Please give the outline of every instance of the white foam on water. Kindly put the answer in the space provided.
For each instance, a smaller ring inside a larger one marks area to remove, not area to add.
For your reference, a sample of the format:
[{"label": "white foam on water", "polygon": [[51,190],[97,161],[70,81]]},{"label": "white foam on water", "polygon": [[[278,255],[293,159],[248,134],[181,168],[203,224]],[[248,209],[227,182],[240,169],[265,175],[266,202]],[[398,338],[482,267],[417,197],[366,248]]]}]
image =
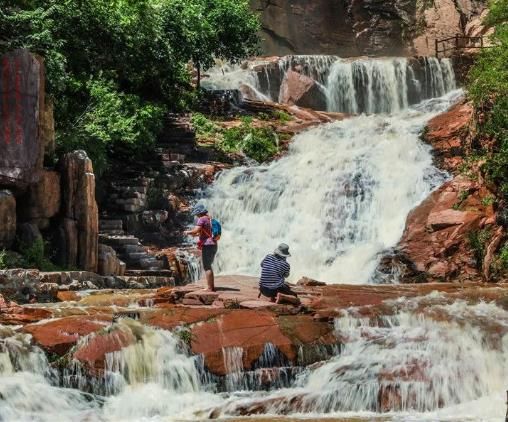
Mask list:
[{"label": "white foam on water", "polygon": [[290,69],[296,69],[300,73],[315,80],[324,92],[328,111],[354,113],[391,113],[405,110],[410,103],[416,103],[429,98],[440,97],[457,88],[451,60],[446,58],[440,59],[429,57],[423,59],[423,64],[403,58],[364,58],[344,59],[334,56],[303,55],[280,57],[276,63],[257,60],[239,65],[219,64],[207,72],[208,77],[203,80],[203,86],[208,89],[242,89],[247,86],[253,99],[264,101],[281,101],[282,91],[282,82]]},{"label": "white foam on water", "polygon": [[[59,387],[42,352],[23,340],[21,349],[15,349],[28,358],[20,360],[12,359],[14,349],[2,341],[0,384],[0,419],[7,421],[77,421],[161,421],[206,419],[213,409],[216,416],[235,416],[241,407],[257,404],[265,416],[288,414],[298,418],[359,417],[369,421],[381,415],[382,420],[407,421],[497,421],[505,415],[504,393],[508,380],[506,357],[508,350],[508,312],[494,304],[482,303],[471,305],[459,300],[451,304],[435,293],[423,298],[393,301],[395,315],[369,318],[358,314],[355,308],[346,311],[336,320],[335,331],[343,344],[340,353],[320,366],[305,370],[290,387],[268,391],[236,391],[240,385],[242,348],[225,349],[225,365],[234,372],[226,381],[227,393],[217,394],[212,386],[201,381],[199,359],[189,356],[176,336],[168,332],[145,327],[138,323],[125,321],[119,323],[120,327],[138,338],[136,343],[107,357],[106,371],[117,375],[116,391],[110,396],[88,395],[74,389]],[[10,332],[7,343],[12,344],[20,338]],[[269,347],[267,359],[273,359],[277,352]],[[384,406],[393,409],[388,413],[382,413]]]},{"label": "white foam on water", "polygon": [[289,243],[291,249],[292,281],[305,275],[332,283],[365,283],[370,279],[377,265],[379,253],[395,245],[401,237],[408,212],[420,202],[437,186],[444,181],[443,174],[433,167],[430,148],[419,140],[420,132],[428,120],[451,105],[460,95],[460,91],[455,91],[440,99],[429,100],[418,107],[392,115],[361,116],[317,127],[295,137],[286,156],[267,165],[235,168],[224,172],[206,192],[204,202],[213,215],[222,222],[223,231],[215,267],[220,273],[258,275],[261,260],[281,242]]}]

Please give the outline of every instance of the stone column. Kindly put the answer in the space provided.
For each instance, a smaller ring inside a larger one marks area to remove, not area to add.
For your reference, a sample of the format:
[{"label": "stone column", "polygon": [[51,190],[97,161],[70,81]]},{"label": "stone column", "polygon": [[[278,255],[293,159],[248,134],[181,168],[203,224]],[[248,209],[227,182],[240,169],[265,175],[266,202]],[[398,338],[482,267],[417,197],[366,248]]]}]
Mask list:
[{"label": "stone column", "polygon": [[64,221],[60,228],[61,237],[65,240],[66,248],[63,252],[63,260],[67,266],[77,266],[87,271],[96,272],[98,261],[98,209],[95,197],[95,178],[92,163],[85,151],[75,151],[65,155],[61,161],[62,203],[62,212]]},{"label": "stone column", "polygon": [[44,107],[44,75],[43,66],[36,57],[27,50],[16,50],[2,56],[0,60],[0,184],[16,191],[23,191],[28,185],[39,181],[43,163],[44,146],[39,137],[40,126],[39,122],[41,107]]}]

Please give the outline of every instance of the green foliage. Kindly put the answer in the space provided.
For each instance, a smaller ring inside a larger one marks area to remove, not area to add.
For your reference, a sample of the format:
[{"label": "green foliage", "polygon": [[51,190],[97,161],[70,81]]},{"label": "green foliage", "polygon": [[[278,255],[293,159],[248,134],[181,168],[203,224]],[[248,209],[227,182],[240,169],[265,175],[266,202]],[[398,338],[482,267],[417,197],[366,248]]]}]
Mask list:
[{"label": "green foliage", "polygon": [[43,271],[52,271],[56,270],[56,267],[50,260],[47,256],[45,251],[46,247],[44,240],[39,236],[30,246],[25,246],[21,248],[22,252],[24,267],[32,268],[36,268]]},{"label": "green foliage", "polygon": [[17,253],[3,249],[0,252],[0,270],[12,268],[20,268],[24,267],[24,262]]},{"label": "green foliage", "polygon": [[481,199],[481,201],[483,206],[487,207],[493,204],[494,204],[495,200],[495,196],[491,195],[488,195]]},{"label": "green foliage", "polygon": [[451,207],[455,210],[459,210],[462,205],[462,204],[469,196],[469,191],[465,190],[467,191],[461,191],[459,192],[457,200],[459,200]]},{"label": "green foliage", "polygon": [[65,0],[4,0],[0,12],[0,53],[22,47],[44,56],[46,64],[48,93],[54,98],[57,138],[61,151],[79,148],[87,151],[98,170],[106,169],[109,157],[117,151],[126,151],[131,158],[136,151],[147,150],[161,130],[162,114],[169,109],[186,109],[194,104],[196,97],[190,84],[189,59],[199,68],[212,66],[214,58],[236,61],[244,58],[254,52],[257,41],[258,17],[249,10],[248,0]]},{"label": "green foliage", "polygon": [[176,329],[175,333],[179,338],[186,346],[190,346],[192,341],[192,332],[188,326],[181,326]]},{"label": "green foliage", "polygon": [[223,132],[223,137],[219,144],[219,148],[225,152],[229,153],[234,152],[243,152],[246,156],[255,160],[261,163],[266,161],[273,157],[278,151],[278,137],[275,131],[269,127],[256,127],[252,126],[252,118],[244,118],[241,125],[238,127],[229,129]]},{"label": "green foliage", "polygon": [[101,79],[89,81],[87,85],[90,95],[90,101],[84,113],[78,117],[70,130],[63,129],[58,139],[59,148],[64,152],[79,149],[85,149],[94,163],[94,168],[97,174],[101,174],[107,166],[108,152],[121,145],[124,151],[128,151],[131,157],[141,154],[155,143],[155,134],[161,130],[164,108],[153,103],[142,104],[138,96],[119,91],[113,82]]},{"label": "green foliage", "polygon": [[468,238],[470,247],[473,252],[476,263],[478,269],[482,269],[484,259],[487,245],[488,242],[491,238],[492,234],[489,229],[483,229],[481,230],[476,230],[468,232]]},{"label": "green foliage", "polygon": [[193,113],[191,118],[191,122],[198,135],[210,135],[215,134],[221,132],[221,128],[211,120],[202,113]]},{"label": "green foliage", "polygon": [[273,113],[274,118],[275,118],[282,122],[288,122],[294,119],[293,118],[290,114],[289,114],[281,110],[277,110],[273,111]]},{"label": "green foliage", "polygon": [[508,243],[505,243],[501,249],[498,255],[499,262],[504,270],[508,270]]},{"label": "green foliage", "polygon": [[482,168],[489,181],[498,186],[501,194],[508,195],[508,2],[504,0],[493,0],[490,5],[490,10],[486,23],[495,25],[495,33],[492,37],[494,47],[482,50],[479,58],[470,72],[468,85],[469,93],[474,102],[479,115],[479,133],[480,137],[494,140],[494,147],[484,148],[480,153],[485,156],[485,163]]},{"label": "green foliage", "polygon": [[248,0],[167,0],[162,8],[164,31],[169,37],[179,57],[184,60],[192,60],[199,71],[211,67],[216,59],[220,59],[235,62],[256,53],[258,39],[256,34],[260,28],[259,20],[257,16],[251,12]]},{"label": "green foliage", "polygon": [[46,245],[42,238],[37,238],[32,245],[20,245],[21,255],[4,249],[0,250],[0,270],[12,268],[36,268],[43,271],[55,271],[57,268],[49,259],[46,252]]}]

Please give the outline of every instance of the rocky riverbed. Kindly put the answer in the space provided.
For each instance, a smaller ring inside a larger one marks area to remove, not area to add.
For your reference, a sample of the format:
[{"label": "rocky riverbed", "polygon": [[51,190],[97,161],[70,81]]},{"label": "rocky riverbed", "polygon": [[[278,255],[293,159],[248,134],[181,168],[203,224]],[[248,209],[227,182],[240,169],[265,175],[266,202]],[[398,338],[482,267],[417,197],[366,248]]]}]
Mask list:
[{"label": "rocky riverbed", "polygon": [[[294,287],[302,300],[302,306],[278,305],[258,297],[257,279],[240,276],[224,276],[217,279],[217,293],[205,292],[201,284],[155,289],[82,291],[60,296],[60,302],[42,304],[18,305],[4,299],[0,302],[1,348],[9,353],[13,340],[28,335],[18,347],[43,351],[51,369],[57,373],[54,384],[102,395],[119,394],[126,388],[112,381],[117,377],[124,377],[127,383],[161,382],[149,369],[168,346],[151,344],[157,336],[172,336],[182,354],[199,362],[200,390],[230,393],[244,389],[254,392],[249,400],[233,399],[205,404],[193,413],[195,418],[250,415],[307,413],[312,410],[323,415],[334,410],[347,410],[348,404],[318,404],[324,398],[307,389],[296,388],[298,378],[306,373],[311,375],[342,359],[346,359],[351,345],[366,340],[376,346],[377,353],[386,354],[396,343],[401,350],[408,347],[434,347],[433,336],[448,326],[451,338],[443,340],[446,345],[460,327],[480,333],[483,343],[474,347],[482,347],[487,355],[502,347],[503,337],[508,331],[508,284],[489,285],[483,284],[434,283],[405,285],[328,285],[304,278]],[[441,356],[430,357],[417,354],[400,357],[401,361],[387,359],[379,368],[371,362],[355,362],[366,371],[374,371],[374,378],[379,385],[372,402],[363,402],[364,410],[383,412],[391,410],[423,410],[419,396],[407,396],[404,385],[425,382],[445,405],[451,399],[433,383],[434,365],[442,365]],[[399,325],[404,326],[404,318],[416,318],[417,326],[410,325],[402,338],[389,333]],[[343,376],[353,369],[350,363],[335,367]],[[344,328],[352,323],[361,325],[359,332]],[[434,327],[429,333],[424,327]],[[440,346],[435,353],[443,353]],[[147,367],[140,366],[147,359]]]}]

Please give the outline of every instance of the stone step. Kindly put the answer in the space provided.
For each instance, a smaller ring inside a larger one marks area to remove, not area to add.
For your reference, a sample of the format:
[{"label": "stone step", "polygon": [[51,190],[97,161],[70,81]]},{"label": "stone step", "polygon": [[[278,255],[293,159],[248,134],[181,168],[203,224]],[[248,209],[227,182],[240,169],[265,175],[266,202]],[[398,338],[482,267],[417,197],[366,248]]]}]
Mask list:
[{"label": "stone step", "polygon": [[114,236],[120,236],[125,234],[124,230],[103,229],[101,229],[99,230],[100,234],[102,234]]},{"label": "stone step", "polygon": [[164,262],[160,260],[158,260],[154,258],[149,258],[145,259],[141,259],[138,264],[140,268],[150,270],[154,270],[163,269],[165,266]]},{"label": "stone step", "polygon": [[145,200],[141,198],[128,198],[124,199],[118,198],[120,199],[116,199],[114,202],[119,205],[135,205],[140,206],[144,204]]},{"label": "stone step", "polygon": [[105,219],[100,219],[99,222],[99,229],[102,230],[123,230],[123,221],[120,219],[113,219],[109,220]]},{"label": "stone step", "polygon": [[156,277],[170,277],[174,276],[174,275],[173,271],[165,269],[153,270],[139,270],[131,269],[126,271],[124,275],[126,276],[137,277],[143,276]]},{"label": "stone step", "polygon": [[145,248],[143,246],[139,245],[132,245],[128,244],[130,245],[125,245],[118,248],[116,249],[121,251],[121,253],[127,253],[145,252]]},{"label": "stone step", "polygon": [[137,181],[132,179],[130,180],[126,180],[121,182],[121,184],[117,183],[112,184],[113,188],[119,191],[126,192],[139,192],[143,193],[147,191],[147,190],[150,185],[150,183],[146,185],[142,185]]},{"label": "stone step", "polygon": [[121,258],[128,263],[137,263],[141,260],[150,258],[150,256],[147,252],[143,251],[144,252],[135,252],[125,253],[121,254]]},{"label": "stone step", "polygon": [[113,235],[113,236],[105,234],[99,234],[99,242],[106,244],[113,247],[117,246],[132,245],[140,245],[140,240],[136,237],[127,235],[121,236]]},{"label": "stone step", "polygon": [[125,179],[115,180],[112,184],[112,186],[117,187],[133,188],[140,189],[148,187],[153,180],[154,179],[148,178],[123,178]]}]

